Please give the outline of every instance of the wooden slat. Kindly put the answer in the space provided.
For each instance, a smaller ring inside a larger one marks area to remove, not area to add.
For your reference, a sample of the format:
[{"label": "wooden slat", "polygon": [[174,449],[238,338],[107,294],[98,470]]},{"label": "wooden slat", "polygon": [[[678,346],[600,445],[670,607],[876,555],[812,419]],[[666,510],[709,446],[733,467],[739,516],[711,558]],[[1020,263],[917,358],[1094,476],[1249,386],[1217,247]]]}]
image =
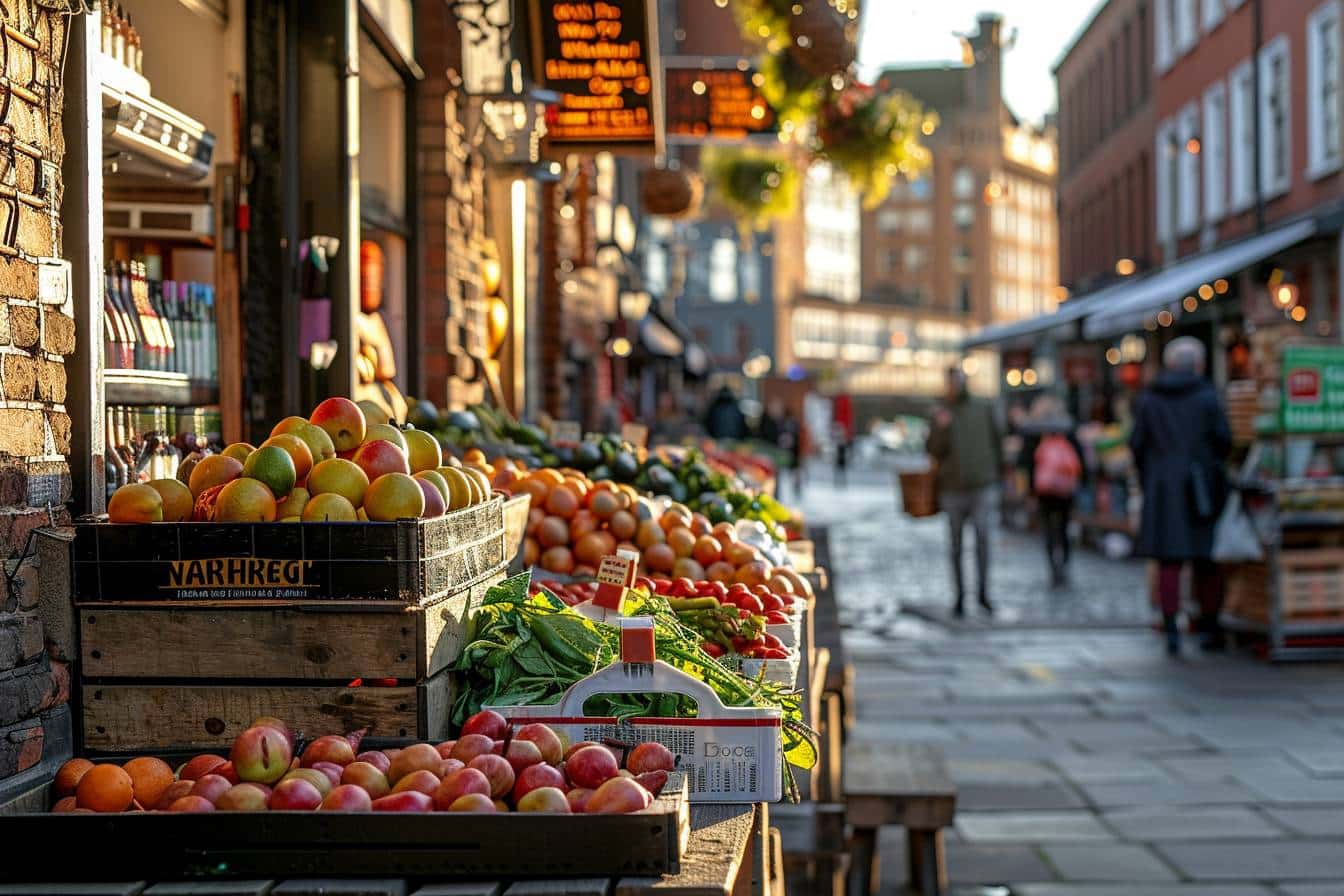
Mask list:
[{"label": "wooden slat", "polygon": [[900,825],[913,829],[931,830],[952,825],[957,791],[947,772],[942,752],[936,745],[863,742],[855,740],[844,748],[844,793],[849,821],[854,827],[874,828],[884,825]]},{"label": "wooden slat", "polygon": [[[417,736],[418,696],[417,687],[364,687],[206,686],[183,684],[153,685],[95,685],[83,688],[84,748],[92,751],[115,752],[173,748],[216,749],[262,714],[284,718],[297,731],[312,735],[350,731],[370,724],[375,735],[392,737]],[[435,679],[421,687],[445,688],[445,682]]]},{"label": "wooden slat", "polygon": [[180,605],[130,608],[111,604],[80,610],[80,645],[84,677],[306,679],[343,682],[357,677],[411,680],[417,679],[417,613],[390,606],[383,612],[310,612],[298,609],[274,608],[261,609],[201,608]]},{"label": "wooden slat", "polygon": [[505,578],[505,573],[502,569],[466,591],[425,607],[422,624],[424,630],[422,636],[427,652],[424,668],[420,672],[420,676],[432,676],[446,668],[458,659],[465,644],[468,614],[472,608],[479,606],[486,592]]},{"label": "wooden slat", "polygon": [[556,880],[541,880],[521,881],[510,885],[503,896],[607,896],[611,888],[611,881],[605,878],[592,878],[590,879]]},{"label": "wooden slat", "polygon": [[624,878],[617,883],[613,896],[639,896],[653,892],[661,896],[727,896],[732,892],[750,845],[752,830],[756,812],[752,804],[698,804],[691,807],[691,836],[682,858],[681,873],[660,878]]}]

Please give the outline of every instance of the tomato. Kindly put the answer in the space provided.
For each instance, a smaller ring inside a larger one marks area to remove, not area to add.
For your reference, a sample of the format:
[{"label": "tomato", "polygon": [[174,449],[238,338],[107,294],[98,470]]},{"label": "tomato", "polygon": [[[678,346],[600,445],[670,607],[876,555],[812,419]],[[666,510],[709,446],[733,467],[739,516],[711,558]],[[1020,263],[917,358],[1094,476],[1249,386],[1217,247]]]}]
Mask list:
[{"label": "tomato", "polygon": [[711,657],[718,658],[724,656],[724,650],[721,645],[714,642],[705,641],[701,645],[702,650]]},{"label": "tomato", "polygon": [[785,605],[783,600],[779,596],[772,593],[768,593],[760,598],[765,611],[772,611],[783,610]]},{"label": "tomato", "polygon": [[787,615],[780,611],[767,611],[766,616],[767,624],[773,625],[784,624],[788,624],[789,620]]},{"label": "tomato", "polygon": [[752,614],[747,610],[743,609],[739,609],[739,618],[743,620],[750,619]]},{"label": "tomato", "polygon": [[671,583],[669,580],[662,578],[653,579],[655,593],[664,596],[668,594]]},{"label": "tomato", "polygon": [[760,600],[753,595],[746,595],[737,604],[741,609],[753,614],[758,614],[764,612],[764,608]]},{"label": "tomato", "polygon": [[766,659],[773,659],[784,660],[788,659],[788,655],[787,651],[781,648],[765,648],[760,650],[762,657]]},{"label": "tomato", "polygon": [[707,586],[710,595],[715,597],[722,603],[726,601],[728,597],[728,587],[722,582],[716,581],[712,581],[704,584]]},{"label": "tomato", "polygon": [[731,639],[731,643],[734,651],[740,654],[742,653],[750,647],[750,642],[740,636],[736,636]]},{"label": "tomato", "polygon": [[636,586],[647,591],[650,594],[656,593],[656,586],[654,580],[645,576],[640,576],[636,578]]},{"label": "tomato", "polygon": [[690,578],[680,577],[673,581],[670,588],[670,595],[678,597],[690,597],[696,595],[696,585]]},{"label": "tomato", "polygon": [[782,648],[783,644],[779,638],[768,632],[763,635],[766,646],[772,648]]},{"label": "tomato", "polygon": [[750,589],[745,584],[739,583],[735,583],[728,588],[730,594],[743,594],[741,595],[750,594]]}]

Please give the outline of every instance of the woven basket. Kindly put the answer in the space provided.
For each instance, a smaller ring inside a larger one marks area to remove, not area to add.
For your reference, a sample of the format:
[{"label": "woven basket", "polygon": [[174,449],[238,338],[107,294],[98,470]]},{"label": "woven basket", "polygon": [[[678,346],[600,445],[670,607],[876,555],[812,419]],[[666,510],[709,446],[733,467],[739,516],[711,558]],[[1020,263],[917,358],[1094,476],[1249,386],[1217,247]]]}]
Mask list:
[{"label": "woven basket", "polygon": [[682,218],[694,216],[699,210],[703,196],[703,183],[699,178],[679,169],[651,168],[643,172],[641,178],[641,196],[644,208],[651,215],[673,218]]},{"label": "woven basket", "polygon": [[851,21],[824,0],[803,0],[800,12],[790,18],[790,55],[800,66],[815,77],[825,77],[846,71],[856,60],[856,35]]},{"label": "woven basket", "polygon": [[926,470],[914,472],[903,472],[899,474],[903,511],[912,518],[924,518],[936,515],[940,512],[937,489],[937,468],[932,466]]}]

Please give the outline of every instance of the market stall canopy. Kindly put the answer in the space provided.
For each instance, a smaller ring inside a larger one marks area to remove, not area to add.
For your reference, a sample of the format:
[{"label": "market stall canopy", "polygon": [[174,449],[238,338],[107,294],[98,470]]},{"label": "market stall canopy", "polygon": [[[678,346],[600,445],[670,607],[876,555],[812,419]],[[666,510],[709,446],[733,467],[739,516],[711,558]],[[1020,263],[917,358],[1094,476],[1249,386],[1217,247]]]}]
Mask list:
[{"label": "market stall canopy", "polygon": [[1057,327],[1073,323],[1096,311],[1131,285],[1130,281],[1124,281],[1066,301],[1055,312],[1035,317],[986,327],[969,337],[963,345],[964,349],[970,349],[994,346],[1010,347],[1020,342],[1029,344],[1037,335]]},{"label": "market stall canopy", "polygon": [[651,312],[640,322],[639,333],[641,344],[653,355],[665,358],[676,358],[685,352],[685,343],[672,329]]},{"label": "market stall canopy", "polygon": [[1246,268],[1312,237],[1320,231],[1318,219],[1309,218],[1285,224],[1261,234],[1178,261],[1137,281],[1125,284],[1123,290],[1106,302],[1105,308],[1089,314],[1084,324],[1084,336],[1088,339],[1102,339],[1141,327],[1147,317],[1164,307],[1181,301],[1183,297],[1195,293],[1201,285],[1232,276]]}]

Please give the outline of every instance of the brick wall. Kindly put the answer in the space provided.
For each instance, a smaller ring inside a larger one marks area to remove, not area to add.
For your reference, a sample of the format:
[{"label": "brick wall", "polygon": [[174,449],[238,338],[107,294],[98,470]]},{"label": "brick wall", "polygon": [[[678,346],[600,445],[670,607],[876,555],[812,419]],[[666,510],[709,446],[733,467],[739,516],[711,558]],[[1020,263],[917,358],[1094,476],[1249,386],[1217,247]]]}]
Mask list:
[{"label": "brick wall", "polygon": [[0,7],[0,20],[37,41],[38,50],[9,39],[5,74],[11,84],[29,85],[30,95],[14,89],[6,122],[14,128],[15,144],[33,148],[40,159],[24,152],[0,153],[0,171],[6,183],[16,183],[21,194],[19,202],[0,200],[0,286],[0,549],[3,553],[5,578],[0,593],[0,780],[27,769],[41,760],[43,735],[38,713],[68,700],[69,678],[64,656],[49,658],[39,608],[36,560],[22,556],[32,530],[52,522],[67,523],[71,484],[67,459],[71,444],[71,419],[67,412],[64,357],[74,352],[76,335],[73,317],[63,296],[38,297],[38,259],[61,255],[60,168],[65,149],[61,129],[62,80],[60,68],[68,18],[40,10],[32,0],[19,0]]}]

